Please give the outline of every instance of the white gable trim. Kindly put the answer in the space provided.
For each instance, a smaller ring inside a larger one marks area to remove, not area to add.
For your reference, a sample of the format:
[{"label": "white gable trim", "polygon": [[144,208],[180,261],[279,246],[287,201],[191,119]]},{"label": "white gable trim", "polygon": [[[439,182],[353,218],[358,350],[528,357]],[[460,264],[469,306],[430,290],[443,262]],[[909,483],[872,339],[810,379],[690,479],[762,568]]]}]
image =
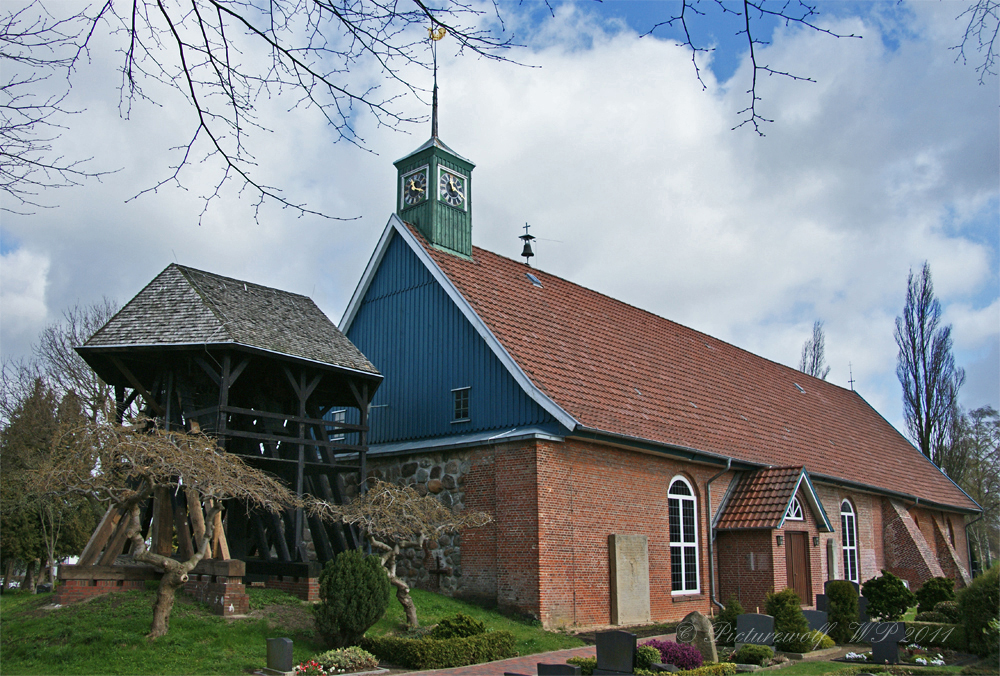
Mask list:
[{"label": "white gable trim", "polygon": [[578,421],[569,414],[536,386],[483,321],[471,305],[434,261],[398,216],[394,213],[390,218],[365,271],[349,303],[339,326],[340,330],[346,335],[394,235],[401,237],[426,268],[527,395],[571,432],[578,426]]},{"label": "white gable trim", "polygon": [[806,486],[804,493],[806,500],[809,504],[817,521],[818,529],[823,532],[833,532],[833,528],[828,517],[804,467],[800,473],[799,477],[786,505],[781,521],[777,527],[779,529],[784,527],[787,518],[788,508],[792,500],[797,494],[804,481]]}]

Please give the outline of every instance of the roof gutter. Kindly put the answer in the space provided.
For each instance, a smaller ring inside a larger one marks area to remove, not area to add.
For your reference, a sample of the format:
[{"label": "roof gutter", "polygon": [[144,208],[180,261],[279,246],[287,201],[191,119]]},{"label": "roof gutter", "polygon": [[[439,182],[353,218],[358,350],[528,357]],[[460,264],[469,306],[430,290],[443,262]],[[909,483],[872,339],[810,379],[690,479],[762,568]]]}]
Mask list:
[{"label": "roof gutter", "polygon": [[[682,446],[656,442],[632,436],[614,433],[594,428],[590,428],[578,424],[568,436],[594,441],[611,441],[623,446],[627,446],[662,454],[667,454],[690,461],[699,461],[720,466],[725,464],[728,469],[734,462],[732,457]],[[759,469],[768,466],[762,464],[737,461],[737,469]]]},{"label": "roof gutter", "polygon": [[713,524],[713,520],[711,490],[711,483],[730,470],[732,462],[730,457],[725,468],[707,480],[706,485],[707,522],[709,526],[708,555],[709,563],[709,573],[710,599],[712,603],[720,609],[725,609],[724,605],[720,603],[716,597],[715,580],[715,566],[713,552],[713,546],[716,530]]},{"label": "roof gutter", "polygon": [[980,509],[973,509],[929,501],[913,495],[867,485],[822,474],[810,473],[811,477],[819,481],[876,494],[885,495],[926,507],[967,514],[982,514],[982,509],[975,500],[969,497],[970,501]]}]

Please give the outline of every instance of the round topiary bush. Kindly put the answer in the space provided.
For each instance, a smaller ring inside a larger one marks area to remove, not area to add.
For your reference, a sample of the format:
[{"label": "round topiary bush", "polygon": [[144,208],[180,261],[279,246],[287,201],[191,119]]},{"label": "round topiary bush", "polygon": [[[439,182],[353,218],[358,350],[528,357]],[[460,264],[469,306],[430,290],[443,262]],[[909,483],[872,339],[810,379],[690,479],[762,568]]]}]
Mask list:
[{"label": "round topiary bush", "polygon": [[829,583],[826,587],[828,620],[830,627],[829,635],[836,643],[843,644],[849,643],[855,631],[859,618],[858,595],[853,584],[845,580],[837,580]]},{"label": "round topiary bush", "polygon": [[868,606],[867,610],[870,617],[883,621],[898,621],[916,601],[916,597],[905,585],[901,579],[888,571],[882,570],[882,575],[867,581],[862,585],[862,593],[868,600]]},{"label": "round topiary bush", "polygon": [[801,601],[796,592],[789,587],[778,593],[771,593],[767,595],[765,607],[766,613],[774,618],[775,644],[778,650],[796,653],[806,652],[812,649],[812,645],[809,641],[810,632],[807,621],[801,609]]},{"label": "round topiary bush", "polygon": [[353,646],[327,651],[316,656],[312,659],[319,664],[329,673],[342,673],[377,669],[379,662],[375,656],[359,647]]},{"label": "round topiary bush", "polygon": [[466,615],[460,613],[453,616],[443,618],[431,632],[432,638],[438,639],[463,638],[486,633],[487,629],[484,623]]},{"label": "round topiary bush", "polygon": [[714,635],[717,643],[721,645],[734,645],[735,641],[737,621],[737,617],[745,612],[742,606],[736,596],[732,595],[727,601],[724,609],[716,618],[713,625]]},{"label": "round topiary bush", "polygon": [[762,666],[767,666],[775,654],[771,647],[764,645],[744,644],[733,656],[732,660],[738,664],[752,664]]},{"label": "round topiary bush", "polygon": [[961,622],[961,616],[959,610],[957,601],[952,600],[950,601],[941,601],[934,605],[933,612],[942,614],[947,617],[947,622],[957,624]]},{"label": "round topiary bush", "polygon": [[932,611],[927,612],[918,612],[913,621],[920,622],[944,623],[948,624],[952,623],[951,619],[943,613]]},{"label": "round topiary bush", "polygon": [[955,583],[953,579],[945,577],[936,577],[928,580],[916,591],[915,595],[918,602],[918,613],[934,612],[935,605],[940,602],[954,600],[955,596],[954,587]]},{"label": "round topiary bush", "polygon": [[969,649],[980,655],[986,655],[997,650],[997,645],[993,641],[990,633],[990,622],[1000,617],[1000,565],[995,565],[983,574],[973,579],[970,585],[959,591],[957,596],[959,612],[964,622]]},{"label": "round topiary bush", "polygon": [[387,574],[377,557],[367,556],[357,549],[341,553],[327,563],[319,578],[319,595],[322,602],[314,607],[316,627],[321,637],[336,648],[358,644],[366,631],[382,617],[390,602],[390,585]]}]

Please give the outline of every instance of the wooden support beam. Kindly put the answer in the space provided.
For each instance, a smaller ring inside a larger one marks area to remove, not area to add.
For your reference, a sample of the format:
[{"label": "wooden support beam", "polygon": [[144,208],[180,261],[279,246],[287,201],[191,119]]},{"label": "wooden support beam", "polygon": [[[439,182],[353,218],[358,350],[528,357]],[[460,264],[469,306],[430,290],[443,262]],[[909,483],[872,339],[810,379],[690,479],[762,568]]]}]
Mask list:
[{"label": "wooden support beam", "polygon": [[275,546],[278,557],[281,561],[291,562],[291,557],[288,545],[283,532],[282,525],[282,519],[277,513],[269,512],[267,516],[271,539]]},{"label": "wooden support beam", "polygon": [[165,410],[149,393],[142,384],[119,358],[108,354],[108,358],[126,378],[136,391],[137,390],[149,406],[160,415],[165,415]]},{"label": "wooden support beam", "polygon": [[93,533],[80,556],[78,566],[89,566],[95,563],[115,529],[122,515],[122,511],[118,507],[113,506],[108,508],[97,528]]},{"label": "wooden support beam", "polygon": [[268,541],[266,527],[260,513],[254,513],[250,519],[253,532],[258,550],[258,556],[265,561],[269,561],[273,558],[270,552],[270,545]]},{"label": "wooden support beam", "polygon": [[173,552],[173,511],[170,496],[170,489],[162,486],[154,489],[154,511],[153,534],[151,538],[152,549],[155,553],[165,556],[171,556]]},{"label": "wooden support beam", "polygon": [[226,560],[230,558],[230,553],[228,543],[223,525],[222,513],[220,511],[215,514],[214,520],[213,541],[211,550],[213,559]]},{"label": "wooden support beam", "polygon": [[108,544],[105,549],[103,554],[98,561],[98,565],[106,566],[113,565],[118,555],[122,553],[125,544],[127,540],[127,536],[130,518],[130,516],[127,512],[122,515],[117,524]]},{"label": "wooden support beam", "polygon": [[170,491],[171,501],[174,520],[174,526],[176,530],[178,539],[178,553],[181,559],[189,559],[194,553],[194,549],[191,534],[186,505],[186,497],[184,493]]}]

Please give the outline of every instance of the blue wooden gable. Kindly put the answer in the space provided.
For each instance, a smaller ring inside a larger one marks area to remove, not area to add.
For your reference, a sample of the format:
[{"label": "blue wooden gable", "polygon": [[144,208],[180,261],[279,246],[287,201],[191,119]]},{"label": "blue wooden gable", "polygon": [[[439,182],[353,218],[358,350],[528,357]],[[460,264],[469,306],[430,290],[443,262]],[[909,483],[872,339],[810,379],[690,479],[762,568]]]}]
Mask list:
[{"label": "blue wooden gable", "polygon": [[[546,410],[530,398],[399,233],[390,231],[390,238],[345,333],[385,377],[372,403],[369,442],[374,445],[471,434],[494,430],[501,433],[516,428],[544,426],[554,432],[565,431]],[[454,389],[469,388],[469,421],[454,422]]]}]

